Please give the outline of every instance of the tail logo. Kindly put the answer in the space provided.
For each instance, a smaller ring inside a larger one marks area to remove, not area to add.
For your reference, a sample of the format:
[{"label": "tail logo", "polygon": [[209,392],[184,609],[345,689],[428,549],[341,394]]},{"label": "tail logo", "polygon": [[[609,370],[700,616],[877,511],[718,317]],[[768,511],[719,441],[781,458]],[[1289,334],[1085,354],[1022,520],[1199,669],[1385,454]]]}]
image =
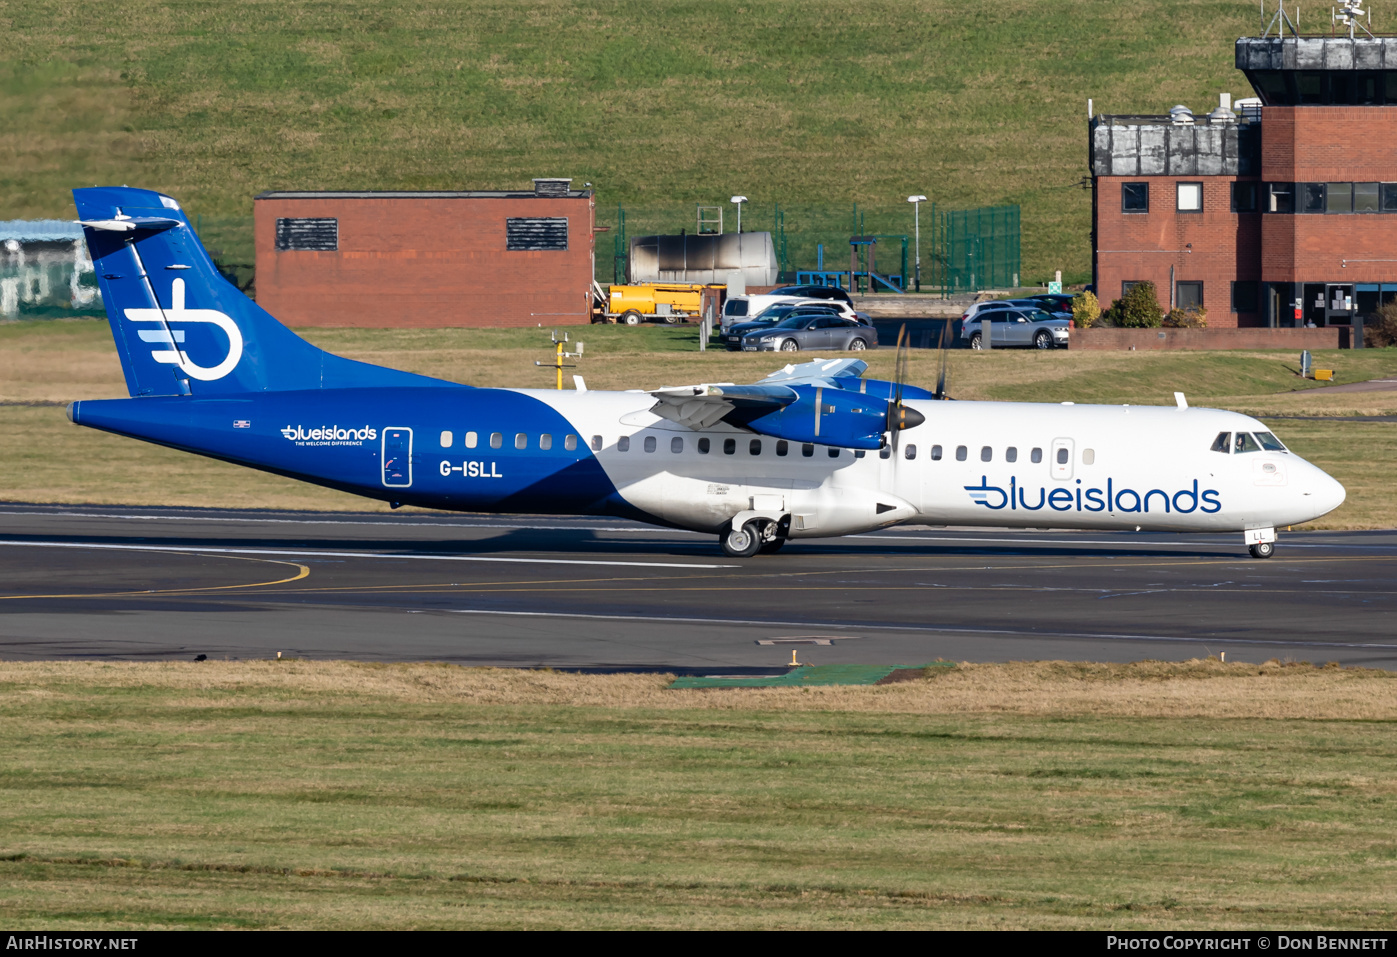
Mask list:
[{"label": "tail logo", "polygon": [[[125,317],[131,322],[151,322],[160,324],[158,329],[141,329],[138,334],[142,342],[155,343],[168,348],[152,350],[151,355],[156,362],[176,365],[189,377],[202,381],[213,381],[223,378],[237,366],[243,351],[243,337],[236,323],[226,314],[212,309],[186,309],[185,281],[179,277],[172,284],[170,309],[152,308],[148,309],[132,308],[124,310]],[[180,323],[208,323],[216,325],[227,335],[229,343],[227,356],[215,366],[207,367],[194,363],[180,346],[185,340],[185,329],[175,327]]]}]

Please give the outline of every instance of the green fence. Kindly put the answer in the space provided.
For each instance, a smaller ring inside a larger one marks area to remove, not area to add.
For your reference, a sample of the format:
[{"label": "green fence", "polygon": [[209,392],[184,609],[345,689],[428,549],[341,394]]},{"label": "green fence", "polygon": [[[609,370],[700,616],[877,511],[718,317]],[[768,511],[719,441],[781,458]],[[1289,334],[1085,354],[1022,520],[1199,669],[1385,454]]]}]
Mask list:
[{"label": "green fence", "polygon": [[[742,231],[770,231],[784,282],[796,282],[802,273],[842,273],[844,286],[851,266],[851,237],[875,237],[874,268],[880,279],[857,278],[861,290],[871,284],[876,292],[912,291],[917,285],[919,245],[921,249],[920,291],[946,293],[1018,286],[1020,270],[1020,215],[1018,205],[964,210],[944,210],[931,203],[923,203],[918,214],[909,203],[896,206],[823,206],[747,203],[742,207]],[[595,278],[602,283],[625,282],[630,237],[717,231],[717,210],[721,210],[723,232],[737,231],[736,207],[732,203],[672,204],[661,206],[597,206],[597,225],[609,228],[610,243],[599,237]],[[855,272],[866,273],[866,247],[860,250]]]}]

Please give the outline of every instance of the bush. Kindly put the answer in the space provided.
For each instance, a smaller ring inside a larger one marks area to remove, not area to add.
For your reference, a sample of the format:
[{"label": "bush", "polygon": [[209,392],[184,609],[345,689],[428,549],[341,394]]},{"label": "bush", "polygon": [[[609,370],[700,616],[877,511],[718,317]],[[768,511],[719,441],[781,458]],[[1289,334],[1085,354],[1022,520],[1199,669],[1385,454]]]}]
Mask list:
[{"label": "bush", "polygon": [[1382,306],[1377,313],[1365,317],[1364,340],[1367,347],[1391,347],[1397,344],[1397,302],[1391,302]]},{"label": "bush", "polygon": [[1102,312],[1100,305],[1095,295],[1089,291],[1083,291],[1075,296],[1072,301],[1072,312],[1075,329],[1088,329],[1099,322]]},{"label": "bush", "polygon": [[1111,320],[1115,325],[1126,328],[1158,328],[1163,324],[1164,314],[1159,304],[1156,289],[1151,281],[1143,281],[1138,283],[1121,298],[1113,302],[1110,310]]},{"label": "bush", "polygon": [[1193,329],[1202,329],[1207,327],[1207,310],[1201,307],[1175,308],[1163,319],[1163,325],[1167,327]]}]

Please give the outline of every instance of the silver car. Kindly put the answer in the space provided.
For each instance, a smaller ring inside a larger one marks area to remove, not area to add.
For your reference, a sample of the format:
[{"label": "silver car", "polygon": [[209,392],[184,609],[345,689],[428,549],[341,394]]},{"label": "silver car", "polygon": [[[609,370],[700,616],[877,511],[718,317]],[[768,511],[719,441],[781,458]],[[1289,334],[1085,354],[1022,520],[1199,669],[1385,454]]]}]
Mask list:
[{"label": "silver car", "polygon": [[983,338],[983,321],[988,319],[991,329],[991,341],[989,345],[993,348],[1030,347],[1044,350],[1068,345],[1070,320],[1056,317],[1040,309],[1026,308],[984,310],[978,316],[963,323],[960,337],[974,350],[986,348]]}]

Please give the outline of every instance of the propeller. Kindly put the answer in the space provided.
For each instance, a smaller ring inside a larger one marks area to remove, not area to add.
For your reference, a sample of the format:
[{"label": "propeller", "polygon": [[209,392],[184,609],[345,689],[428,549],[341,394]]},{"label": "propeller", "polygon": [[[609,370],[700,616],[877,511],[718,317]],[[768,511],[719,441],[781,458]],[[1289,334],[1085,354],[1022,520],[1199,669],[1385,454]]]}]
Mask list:
[{"label": "propeller", "polygon": [[938,344],[938,349],[940,353],[940,368],[934,397],[939,400],[945,400],[950,398],[946,393],[946,386],[948,355],[945,344],[951,323],[947,320],[943,322]]},{"label": "propeller", "polygon": [[903,394],[909,360],[910,337],[908,337],[905,323],[899,331],[895,366],[895,388],[893,398],[889,405],[888,422],[894,459],[897,454],[901,430],[915,427],[925,421],[925,417],[919,412],[906,406],[903,401]]}]

